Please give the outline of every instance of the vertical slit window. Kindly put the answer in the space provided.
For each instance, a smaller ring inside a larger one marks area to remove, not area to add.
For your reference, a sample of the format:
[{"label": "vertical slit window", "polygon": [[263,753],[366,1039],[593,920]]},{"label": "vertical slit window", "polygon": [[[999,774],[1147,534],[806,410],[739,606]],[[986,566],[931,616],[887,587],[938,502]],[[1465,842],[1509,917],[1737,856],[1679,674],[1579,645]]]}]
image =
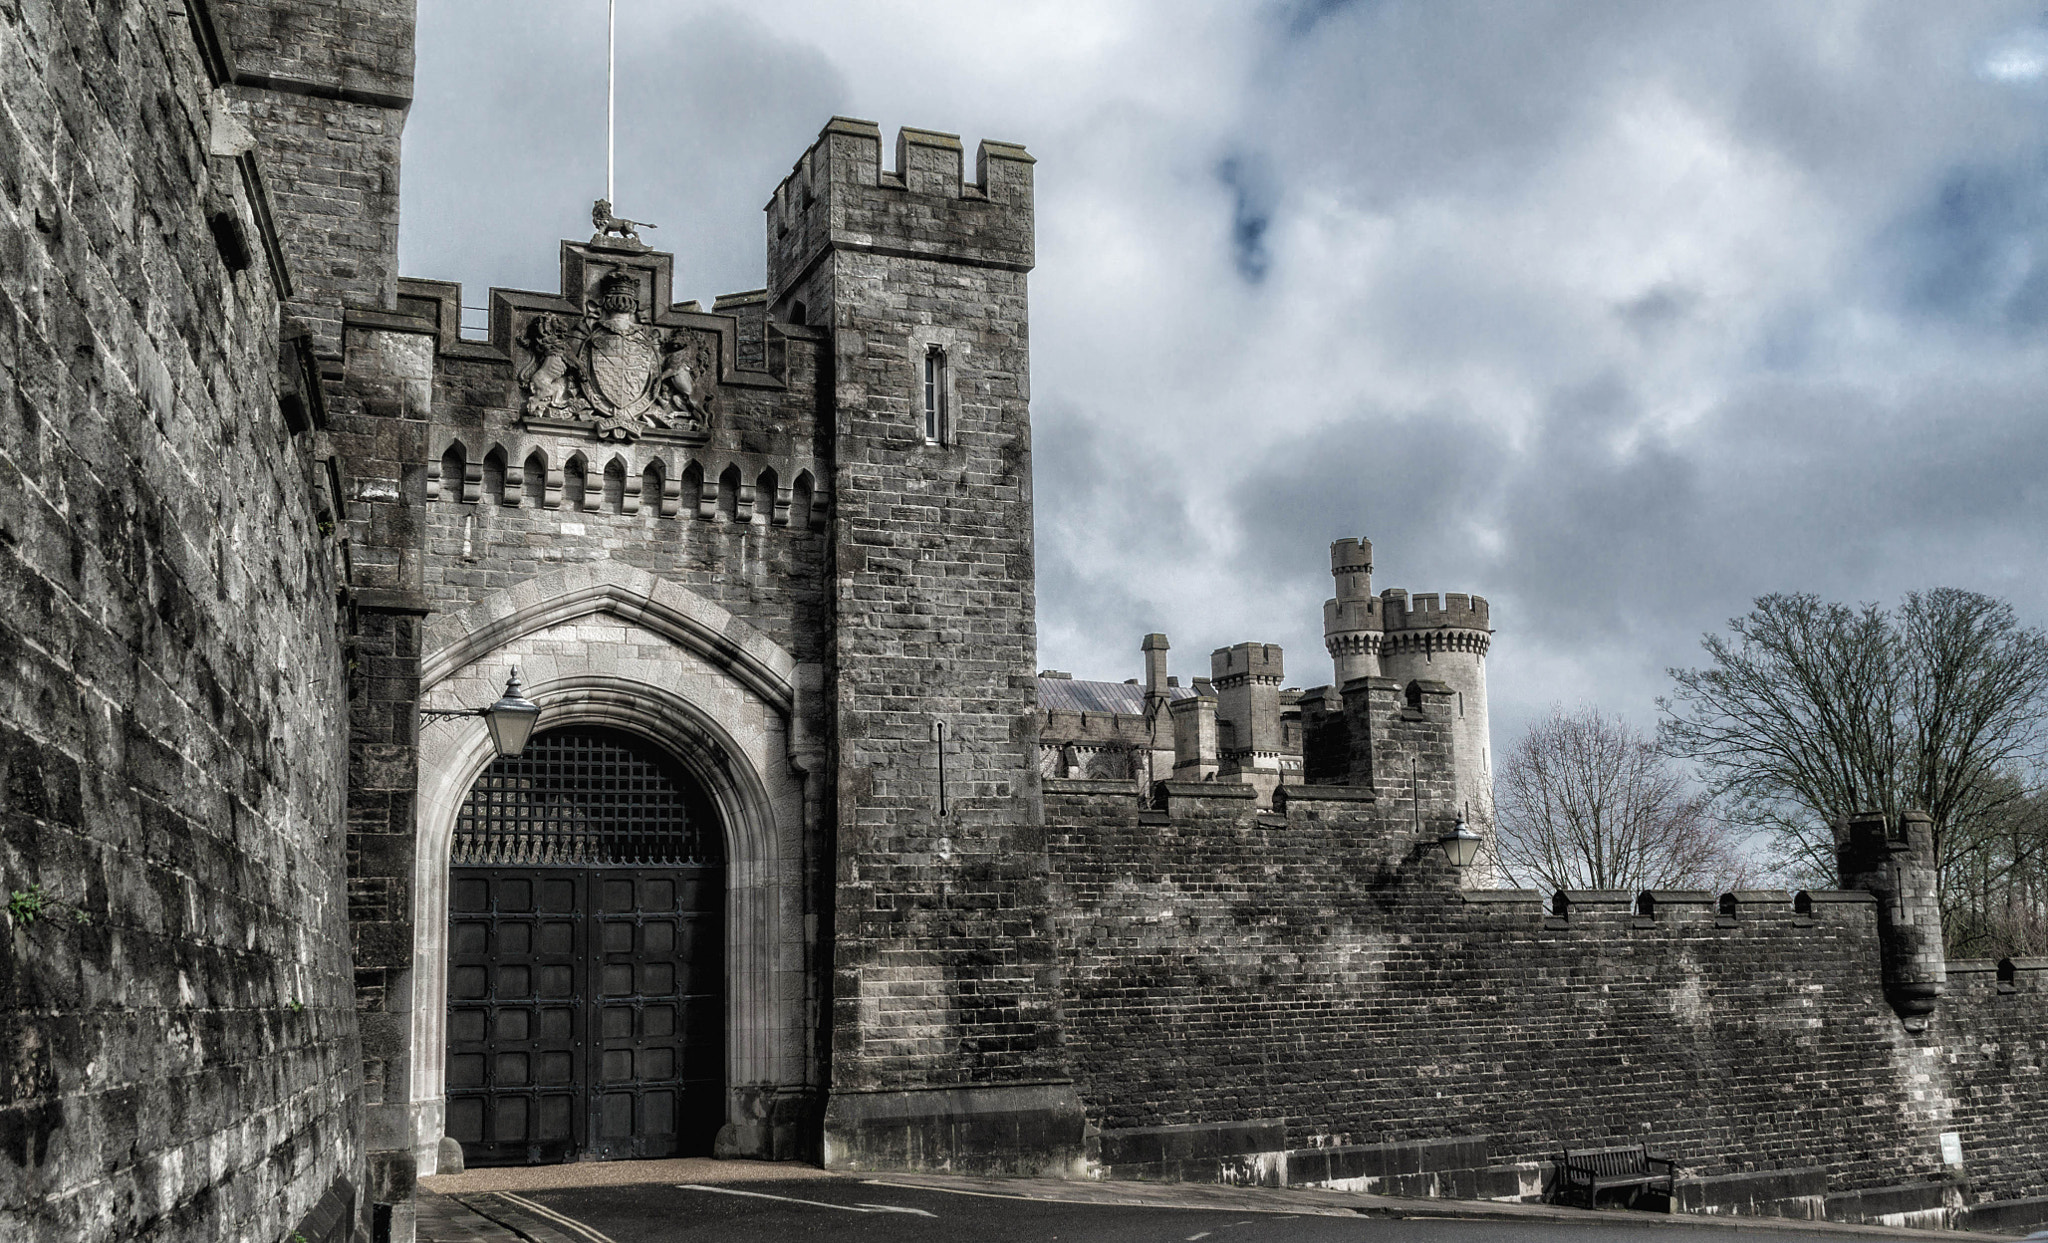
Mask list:
[{"label": "vertical slit window", "polygon": [[945,350],[939,346],[933,345],[927,347],[924,359],[923,387],[924,437],[927,444],[943,444],[948,442],[950,430],[949,421]]}]

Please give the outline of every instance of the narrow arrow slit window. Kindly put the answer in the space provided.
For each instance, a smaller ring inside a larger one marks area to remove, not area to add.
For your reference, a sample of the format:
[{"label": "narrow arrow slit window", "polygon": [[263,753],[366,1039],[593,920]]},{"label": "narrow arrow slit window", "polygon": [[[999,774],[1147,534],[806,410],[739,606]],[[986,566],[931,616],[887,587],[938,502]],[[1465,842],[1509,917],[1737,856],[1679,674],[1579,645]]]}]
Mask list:
[{"label": "narrow arrow slit window", "polygon": [[948,385],[946,371],[946,354],[943,347],[929,344],[924,357],[923,391],[924,425],[924,441],[935,445],[949,443],[951,431],[948,404]]}]

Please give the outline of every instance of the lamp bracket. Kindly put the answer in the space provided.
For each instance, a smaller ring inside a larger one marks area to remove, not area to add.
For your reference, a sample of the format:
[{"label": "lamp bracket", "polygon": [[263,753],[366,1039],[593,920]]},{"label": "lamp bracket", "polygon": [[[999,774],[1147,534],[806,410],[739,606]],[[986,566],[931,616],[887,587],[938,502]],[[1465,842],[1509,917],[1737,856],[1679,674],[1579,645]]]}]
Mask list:
[{"label": "lamp bracket", "polygon": [[418,711],[423,720],[442,720],[486,715],[487,709],[480,708],[462,709],[440,709],[422,708]]}]

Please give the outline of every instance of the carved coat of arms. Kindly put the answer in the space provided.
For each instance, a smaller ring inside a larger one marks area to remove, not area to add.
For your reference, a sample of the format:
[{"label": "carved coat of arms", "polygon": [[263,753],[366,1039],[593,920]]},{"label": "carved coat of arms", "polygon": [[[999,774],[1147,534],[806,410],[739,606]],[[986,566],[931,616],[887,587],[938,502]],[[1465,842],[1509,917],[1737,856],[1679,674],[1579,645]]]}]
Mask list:
[{"label": "carved coat of arms", "polygon": [[528,418],[559,418],[591,423],[599,439],[633,440],[653,426],[701,432],[709,429],[715,398],[716,347],[709,337],[680,328],[666,333],[640,320],[637,282],[629,272],[614,271],[605,277],[579,321],[552,312],[536,316],[527,326],[524,343],[530,356],[517,375],[525,392],[524,413]]}]

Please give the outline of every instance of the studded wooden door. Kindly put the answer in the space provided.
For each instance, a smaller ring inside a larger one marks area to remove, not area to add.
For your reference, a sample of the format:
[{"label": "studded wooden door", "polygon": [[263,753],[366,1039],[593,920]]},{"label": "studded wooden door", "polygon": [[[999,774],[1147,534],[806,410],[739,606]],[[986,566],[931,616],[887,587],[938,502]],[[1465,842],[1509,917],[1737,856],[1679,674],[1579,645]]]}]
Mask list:
[{"label": "studded wooden door", "polygon": [[645,742],[613,731],[565,730],[535,736],[519,760],[499,760],[479,779],[461,813],[452,857],[446,1083],[447,1134],[462,1143],[466,1162],[480,1166],[708,1153],[724,1114],[723,835],[702,792]]}]

